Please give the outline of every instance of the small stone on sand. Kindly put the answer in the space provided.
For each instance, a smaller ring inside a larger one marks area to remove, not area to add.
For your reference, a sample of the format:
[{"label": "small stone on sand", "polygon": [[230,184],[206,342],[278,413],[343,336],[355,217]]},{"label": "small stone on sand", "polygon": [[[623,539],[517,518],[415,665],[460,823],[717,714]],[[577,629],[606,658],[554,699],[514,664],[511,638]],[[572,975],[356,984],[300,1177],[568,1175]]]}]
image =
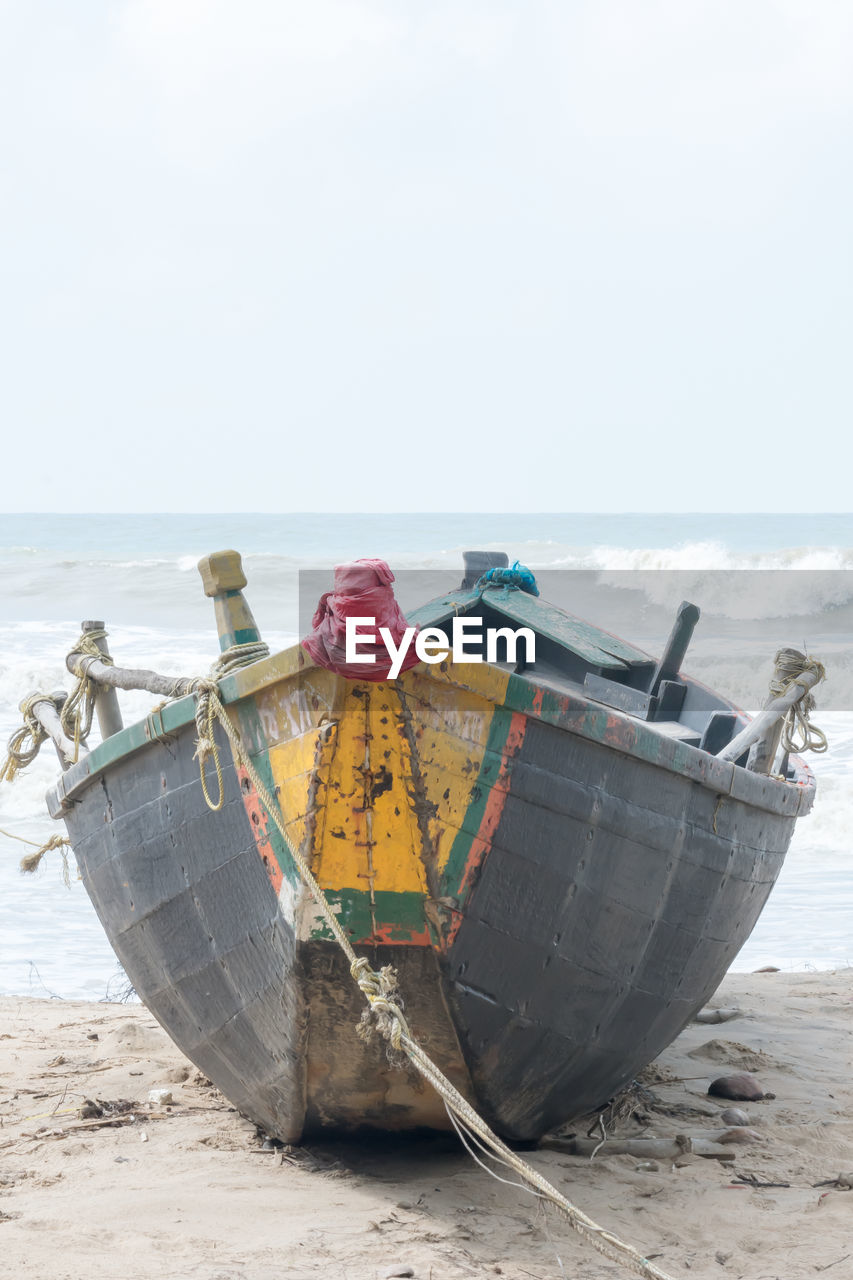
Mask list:
[{"label": "small stone on sand", "polygon": [[708,1095],[721,1097],[737,1101],[758,1101],[766,1096],[755,1077],[747,1073],[736,1073],[731,1075],[719,1077],[712,1082],[708,1090]]},{"label": "small stone on sand", "polygon": [[736,1007],[728,1007],[724,1008],[705,1008],[699,1011],[695,1016],[695,1021],[701,1024],[715,1024],[725,1022],[737,1017],[741,1016],[741,1010]]},{"label": "small stone on sand", "polygon": [[160,1078],[163,1082],[167,1082],[173,1084],[180,1084],[186,1082],[190,1074],[190,1068],[186,1066],[179,1066],[170,1068],[164,1072]]},{"label": "small stone on sand", "polygon": [[414,1277],[414,1269],[410,1266],[399,1264],[394,1264],[384,1272],[386,1280],[392,1280],[392,1278],[409,1278]]},{"label": "small stone on sand", "polygon": [[722,1144],[741,1144],[745,1145],[763,1141],[762,1137],[756,1130],[746,1127],[738,1126],[729,1129],[719,1140]]}]

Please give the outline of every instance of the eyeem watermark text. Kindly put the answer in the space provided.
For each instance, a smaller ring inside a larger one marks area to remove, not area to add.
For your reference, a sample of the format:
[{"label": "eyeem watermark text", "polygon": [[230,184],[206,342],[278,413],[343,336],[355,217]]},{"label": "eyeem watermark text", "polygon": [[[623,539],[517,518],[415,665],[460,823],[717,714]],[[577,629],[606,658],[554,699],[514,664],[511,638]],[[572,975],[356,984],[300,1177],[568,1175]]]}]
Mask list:
[{"label": "eyeem watermark text", "polygon": [[[453,617],[450,637],[440,627],[428,627],[416,633],[416,627],[406,627],[398,645],[389,627],[378,627],[378,633],[390,659],[389,677],[394,680],[399,674],[413,641],[416,655],[420,661],[431,664],[439,663],[450,655],[455,663],[498,662],[499,643],[505,647],[505,661],[516,664],[519,641],[524,641],[524,665],[535,662],[535,633],[531,628],[484,627],[482,617]],[[371,617],[347,617],[345,625],[346,663],[374,663],[377,655],[362,651],[361,645],[377,645],[376,619]]]}]

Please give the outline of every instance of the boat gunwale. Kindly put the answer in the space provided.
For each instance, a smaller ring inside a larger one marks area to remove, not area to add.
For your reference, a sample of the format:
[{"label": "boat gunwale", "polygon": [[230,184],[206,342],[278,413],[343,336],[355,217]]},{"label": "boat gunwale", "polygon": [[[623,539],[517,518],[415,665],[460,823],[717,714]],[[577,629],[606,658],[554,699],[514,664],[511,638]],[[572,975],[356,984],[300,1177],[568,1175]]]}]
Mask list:
[{"label": "boat gunwale", "polygon": [[[465,664],[471,674],[465,679],[460,674],[462,665],[445,660],[438,664],[417,664],[412,673],[473,693],[508,710],[521,713],[693,781],[711,791],[771,813],[795,818],[811,811],[816,786],[811,768],[798,756],[790,756],[794,779],[784,779],[753,773],[736,763],[720,760],[697,747],[667,736],[645,722],[573,691],[557,691],[535,679],[535,673],[516,674],[491,663]],[[195,720],[195,698],[189,694],[153,711],[96,746],[86,758],[71,766],[46,793],[50,816],[59,819],[85,788],[118,761],[157,741],[166,740]],[[299,642],[287,648],[229,674],[219,680],[220,697],[225,705],[234,705],[285,679],[318,669]],[[497,696],[495,677],[505,682],[503,698]]]}]

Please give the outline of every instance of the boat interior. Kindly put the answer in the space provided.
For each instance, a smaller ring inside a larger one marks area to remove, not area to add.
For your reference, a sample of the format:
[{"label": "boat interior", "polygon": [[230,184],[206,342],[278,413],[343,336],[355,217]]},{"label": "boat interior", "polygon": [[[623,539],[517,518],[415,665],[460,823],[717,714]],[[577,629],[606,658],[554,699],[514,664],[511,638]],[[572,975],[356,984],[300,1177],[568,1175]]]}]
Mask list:
[{"label": "boat interior", "polygon": [[[637,647],[500,578],[484,585],[483,577],[490,569],[507,570],[507,556],[492,553],[470,552],[466,554],[466,574],[459,589],[408,613],[408,620],[422,628],[433,626],[448,630],[454,617],[481,617],[483,638],[488,630],[528,628],[535,634],[535,654],[532,662],[524,639],[510,643],[509,637],[497,637],[496,664],[555,692],[579,695],[644,722],[658,732],[716,756],[748,722],[746,714],[721,695],[680,671],[700,610],[690,602],[681,603],[663,653],[657,659]],[[476,631],[465,636],[466,653],[486,658],[485,642]],[[746,764],[746,753],[736,763]]]}]

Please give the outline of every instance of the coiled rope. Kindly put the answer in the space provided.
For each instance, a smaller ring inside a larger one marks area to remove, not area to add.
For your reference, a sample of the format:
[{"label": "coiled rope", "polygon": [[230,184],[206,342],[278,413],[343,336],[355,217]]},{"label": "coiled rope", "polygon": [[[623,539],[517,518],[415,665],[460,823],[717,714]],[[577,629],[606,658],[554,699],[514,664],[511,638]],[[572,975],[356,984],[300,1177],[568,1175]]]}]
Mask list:
[{"label": "coiled rope", "polygon": [[[306,861],[289,837],[279,804],[271,795],[252,762],[239,733],[221,703],[215,681],[200,679],[194,683],[204,734],[196,754],[200,757],[203,786],[205,756],[213,754],[221,789],[221,768],[213,732],[214,720],[220,723],[229,741],[235,762],[246,771],[264,808],[280,834],[293,861],[350,965],[350,973],[368,1003],[367,1015],[392,1048],[403,1053],[441,1097],[455,1125],[460,1128],[492,1158],[517,1173],[537,1197],[554,1205],[577,1233],[597,1251],[648,1280],[669,1280],[673,1278],[627,1243],[597,1224],[508,1146],[490,1128],[414,1039],[401,1009],[396,986],[396,974],[390,965],[375,972],[366,957],[358,957]],[[222,790],[215,808],[221,808]]]},{"label": "coiled rope", "polygon": [[[817,704],[809,685],[807,691],[787,710],[782,729],[781,744],[784,751],[799,755],[807,750],[822,754],[829,748],[825,731],[810,723],[810,714]],[[814,672],[817,678],[813,683],[818,683],[825,678],[825,669],[822,663],[792,648],[782,648],[775,655],[775,671],[770,683],[770,693],[774,698],[784,693],[794,684],[802,684],[801,676],[807,672]]]},{"label": "coiled rope", "polygon": [[113,659],[98,648],[96,641],[107,637],[106,629],[100,628],[84,631],[71,651],[79,659],[74,663],[73,673],[78,679],[60,711],[60,720],[63,730],[75,743],[75,762],[78,757],[80,744],[86,742],[92,727],[96,698],[99,686],[88,674],[93,662],[100,662],[107,666],[113,665]]},{"label": "coiled rope", "polygon": [[70,652],[81,657],[74,667],[76,682],[69,695],[50,695],[38,692],[24,700],[20,706],[24,724],[11,735],[7,745],[7,754],[0,771],[0,780],[13,781],[18,773],[34,761],[49,735],[34,714],[34,708],[40,703],[48,703],[56,708],[63,732],[74,744],[73,764],[79,757],[79,750],[91,732],[98,686],[89,675],[89,669],[95,660],[112,666],[112,659],[97,648],[96,640],[107,637],[104,629],[85,631]]},{"label": "coiled rope", "polygon": [[[90,628],[82,633],[70,652],[69,659],[73,656],[72,670],[77,679],[69,695],[35,693],[20,703],[23,724],[9,738],[6,757],[0,770],[0,780],[13,781],[19,772],[33,762],[49,735],[34,713],[35,707],[41,702],[49,703],[57,711],[63,733],[75,746],[69,763],[77,763],[81,745],[86,743],[92,728],[97,696],[102,686],[89,674],[94,663],[114,666],[113,659],[99,648],[98,642],[109,635],[104,628]],[[196,754],[202,764],[201,780],[206,801],[215,812],[222,807],[222,777],[218,757],[214,752],[220,799],[214,804],[209,793],[203,765],[213,746],[211,717],[207,715],[206,704],[200,697],[196,709],[198,748]],[[262,641],[234,644],[222,653],[211,668],[210,675],[215,679],[269,655],[269,647]],[[47,852],[70,844],[66,837],[53,836],[41,845],[0,829],[0,833],[32,845],[38,851],[21,860],[21,870],[33,873]],[[166,686],[170,697],[180,697],[196,689],[197,681],[179,677]],[[68,884],[67,862],[64,866],[64,876]],[[202,691],[207,682],[203,679],[200,683]]]},{"label": "coiled rope", "polygon": [[[33,762],[49,735],[33,713],[38,703],[49,703],[57,710],[63,732],[74,744],[73,763],[79,759],[80,746],[86,742],[92,727],[97,687],[87,671],[95,659],[111,666],[113,660],[96,648],[95,641],[108,635],[104,629],[95,629],[83,633],[71,652],[83,655],[75,667],[76,682],[70,694],[49,695],[40,692],[31,695],[20,704],[23,723],[11,736],[7,744],[7,754],[0,771],[0,780],[12,782],[20,771]],[[60,849],[63,859],[63,875],[66,885],[70,885],[67,852],[71,840],[57,834],[41,844],[0,829],[0,834],[32,846],[37,851],[24,857],[20,863],[21,871],[35,873],[46,853]]]},{"label": "coiled rope", "polygon": [[[201,786],[208,807],[214,812],[220,811],[224,802],[223,780],[220,759],[214,736],[214,706],[210,691],[217,691],[217,680],[222,676],[270,655],[269,647],[262,641],[234,645],[223,651],[212,666],[208,677],[193,680],[188,691],[196,696],[195,718],[197,733],[195,759],[199,760]],[[212,757],[216,774],[218,791],[215,804],[209,792],[205,767],[207,757]]]},{"label": "coiled rope", "polygon": [[235,670],[249,665],[263,658],[268,657],[270,653],[269,646],[263,641],[237,643],[223,651],[213,665],[210,674],[217,679]]},{"label": "coiled rope", "polygon": [[7,754],[0,771],[0,779],[12,782],[20,771],[28,766],[37,756],[41,746],[48,736],[45,730],[34,714],[34,707],[41,702],[47,702],[61,710],[61,701],[46,694],[36,693],[25,699],[19,706],[24,722],[11,736],[7,744]]}]

